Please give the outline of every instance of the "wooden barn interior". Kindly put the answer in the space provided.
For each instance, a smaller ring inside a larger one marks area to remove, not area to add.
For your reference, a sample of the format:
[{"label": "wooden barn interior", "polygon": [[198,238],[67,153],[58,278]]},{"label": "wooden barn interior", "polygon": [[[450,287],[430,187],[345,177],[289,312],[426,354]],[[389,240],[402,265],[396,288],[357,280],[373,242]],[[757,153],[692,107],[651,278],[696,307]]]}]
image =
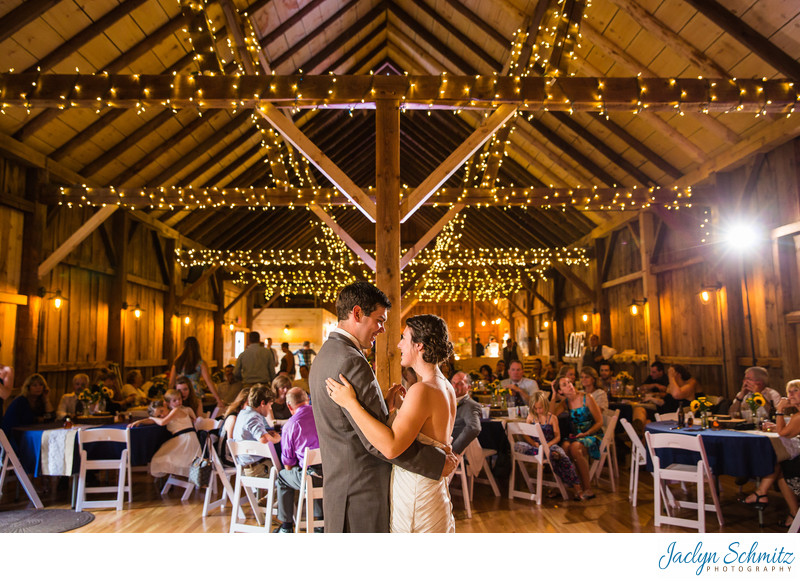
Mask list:
[{"label": "wooden barn interior", "polygon": [[[584,339],[593,333],[616,350],[614,365],[642,382],[652,361],[686,365],[707,394],[732,398],[752,364],[768,368],[771,386],[783,393],[787,381],[800,377],[800,110],[800,4],[785,0],[3,0],[0,11],[0,364],[15,367],[15,397],[25,377],[41,372],[56,402],[74,376],[116,363],[122,372],[139,368],[147,379],[168,369],[188,336],[196,336],[212,369],[233,361],[237,333],[255,330],[298,348],[311,332],[292,313],[331,312],[340,286],[358,280],[375,282],[394,304],[375,350],[377,377],[386,388],[402,376],[395,348],[406,315],[434,312],[446,320],[463,366],[475,367],[474,338],[515,338],[523,354],[565,363],[578,361]],[[457,531],[683,531],[653,526],[652,503],[642,501],[632,514],[623,485],[593,506],[537,507],[476,489],[475,514],[466,520],[456,497]],[[145,475],[138,475],[150,518],[130,512],[97,512],[96,531],[228,531],[224,516],[200,518],[197,506],[159,497]],[[751,511],[734,507],[723,531],[760,531]],[[174,522],[160,507],[182,512]]]}]

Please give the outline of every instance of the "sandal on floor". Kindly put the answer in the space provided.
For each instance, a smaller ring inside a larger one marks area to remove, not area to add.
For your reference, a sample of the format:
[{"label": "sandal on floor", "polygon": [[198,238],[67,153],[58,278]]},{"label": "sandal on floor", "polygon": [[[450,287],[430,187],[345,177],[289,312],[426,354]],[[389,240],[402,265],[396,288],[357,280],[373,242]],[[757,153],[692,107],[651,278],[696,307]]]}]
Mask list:
[{"label": "sandal on floor", "polygon": [[760,495],[756,493],[752,494],[756,496],[756,500],[751,502],[747,502],[745,498],[740,500],[740,503],[747,506],[752,507],[758,510],[763,510],[767,506],[768,502],[768,495]]},{"label": "sandal on floor", "polygon": [[795,515],[789,514],[788,515],[784,520],[778,521],[778,526],[783,528],[788,530],[791,526],[795,518]]},{"label": "sandal on floor", "polygon": [[582,500],[590,500],[595,498],[596,496],[596,494],[592,493],[590,494],[582,494],[581,497]]}]

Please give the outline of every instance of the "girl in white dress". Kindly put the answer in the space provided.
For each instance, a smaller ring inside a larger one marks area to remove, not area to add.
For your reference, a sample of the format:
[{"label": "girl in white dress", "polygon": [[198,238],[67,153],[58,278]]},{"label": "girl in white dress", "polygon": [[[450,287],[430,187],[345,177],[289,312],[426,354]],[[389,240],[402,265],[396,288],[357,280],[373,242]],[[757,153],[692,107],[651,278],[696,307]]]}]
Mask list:
[{"label": "girl in white dress", "polygon": [[[332,400],[346,409],[368,440],[388,459],[395,458],[408,448],[414,440],[449,450],[456,409],[456,399],[454,389],[439,369],[438,364],[449,358],[453,351],[446,323],[436,315],[419,315],[408,319],[398,347],[401,351],[401,365],[413,368],[419,380],[406,390],[398,385],[392,387],[398,412],[387,427],[366,411],[357,400],[355,392],[345,377],[340,375],[341,383],[329,377],[326,383]],[[395,465],[392,470],[391,491],[391,531],[400,533],[427,532],[449,533],[455,530],[447,478],[435,480],[412,473]]]},{"label": "girl in white dress", "polygon": [[162,477],[168,474],[180,475],[185,477],[189,476],[189,466],[194,459],[201,454],[201,447],[194,427],[195,415],[194,411],[189,408],[182,406],[182,399],[180,393],[174,389],[169,389],[165,394],[166,408],[163,402],[157,401],[153,402],[150,407],[151,417],[131,423],[132,427],[141,424],[157,424],[161,426],[165,426],[172,435],[157,451],[150,462],[150,474],[155,477]]}]

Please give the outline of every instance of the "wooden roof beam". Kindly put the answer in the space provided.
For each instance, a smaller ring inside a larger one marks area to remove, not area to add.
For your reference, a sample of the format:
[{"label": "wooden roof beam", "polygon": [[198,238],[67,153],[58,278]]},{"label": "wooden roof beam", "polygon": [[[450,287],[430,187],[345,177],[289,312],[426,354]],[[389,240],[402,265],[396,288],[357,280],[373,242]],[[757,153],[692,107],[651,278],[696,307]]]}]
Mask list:
[{"label": "wooden roof beam", "polygon": [[400,261],[400,270],[404,269],[417,255],[421,250],[425,248],[460,211],[465,207],[462,203],[454,205],[421,237],[419,241],[412,246],[403,256]]},{"label": "wooden roof beam", "polygon": [[361,259],[372,271],[376,271],[376,265],[375,258],[368,253],[329,215],[320,207],[316,205],[310,205],[309,208],[319,219],[336,233],[353,253]]},{"label": "wooden roof beam", "polygon": [[749,25],[721,5],[715,0],[685,0],[691,5],[710,20],[769,65],[785,76],[800,82],[800,63],[775,45]]},{"label": "wooden roof beam", "polygon": [[453,152],[439,165],[436,170],[405,199],[401,202],[401,223],[406,221],[445,181],[503,125],[516,113],[516,107],[509,105],[502,105],[491,115]]},{"label": "wooden roof beam", "polygon": [[562,14],[567,18],[559,18],[556,24],[556,31],[552,51],[548,60],[545,72],[548,76],[563,76],[569,74],[568,66],[571,61],[573,50],[578,38],[578,31],[581,24],[586,7],[586,0],[563,0],[556,3],[561,6]]},{"label": "wooden roof beam", "polygon": [[62,0],[29,0],[20,4],[0,18],[0,43],[9,38],[25,26],[37,18],[41,16],[51,8]]}]

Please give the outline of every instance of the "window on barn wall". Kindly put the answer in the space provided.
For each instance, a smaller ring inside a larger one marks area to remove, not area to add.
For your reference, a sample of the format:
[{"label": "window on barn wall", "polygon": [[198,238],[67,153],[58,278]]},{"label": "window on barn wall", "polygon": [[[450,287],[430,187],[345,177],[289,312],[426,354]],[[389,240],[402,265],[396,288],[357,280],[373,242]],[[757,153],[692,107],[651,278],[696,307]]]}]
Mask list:
[{"label": "window on barn wall", "polygon": [[236,331],[234,338],[234,356],[237,358],[244,351],[245,347],[245,333],[242,331]]}]

